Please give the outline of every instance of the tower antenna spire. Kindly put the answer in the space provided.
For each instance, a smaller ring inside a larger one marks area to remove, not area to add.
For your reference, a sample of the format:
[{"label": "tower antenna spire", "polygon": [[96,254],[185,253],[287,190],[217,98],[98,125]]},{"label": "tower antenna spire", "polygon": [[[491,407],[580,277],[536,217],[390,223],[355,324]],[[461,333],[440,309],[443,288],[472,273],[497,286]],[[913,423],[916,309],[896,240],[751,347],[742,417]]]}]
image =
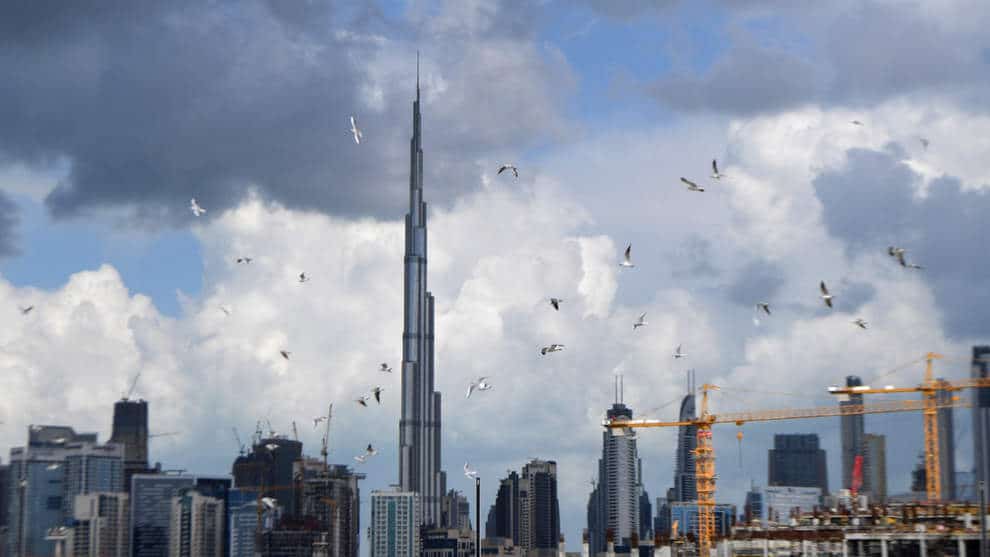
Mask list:
[{"label": "tower antenna spire", "polygon": [[417,100],[419,100],[420,94],[420,53],[417,49],[417,55],[416,78],[416,84]]}]

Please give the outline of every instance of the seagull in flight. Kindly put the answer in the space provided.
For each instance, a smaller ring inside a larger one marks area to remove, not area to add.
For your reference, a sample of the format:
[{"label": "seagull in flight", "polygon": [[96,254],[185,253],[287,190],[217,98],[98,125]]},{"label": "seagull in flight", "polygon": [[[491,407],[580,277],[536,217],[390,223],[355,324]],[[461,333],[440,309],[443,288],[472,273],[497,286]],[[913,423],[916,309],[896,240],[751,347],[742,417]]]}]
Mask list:
[{"label": "seagull in flight", "polygon": [[511,170],[515,178],[518,178],[518,171],[517,167],[511,164],[502,164],[496,174],[499,175],[504,171]]},{"label": "seagull in flight", "polygon": [[765,302],[760,302],[756,304],[756,307],[757,311],[764,311],[767,315],[771,315],[771,312],[769,303]]},{"label": "seagull in flight", "polygon": [[205,213],[207,211],[197,203],[196,198],[192,198],[190,202],[190,209],[195,216],[198,217]]},{"label": "seagull in flight", "polygon": [[898,262],[902,267],[916,269],[923,269],[922,265],[907,262],[905,255],[906,249],[894,246],[888,246],[888,253],[889,255],[896,258]]},{"label": "seagull in flight", "polygon": [[384,390],[383,388],[379,386],[375,386],[372,391],[372,393],[375,399],[378,403],[380,406],[381,402],[381,395]]},{"label": "seagull in flight", "polygon": [[276,499],[271,497],[262,497],[260,500],[263,505],[268,509],[271,510],[275,509],[276,505]]},{"label": "seagull in flight", "polygon": [[368,401],[370,397],[366,395],[364,395],[360,397],[355,399],[355,402],[364,407],[368,407],[367,402]]},{"label": "seagull in flight", "polygon": [[648,323],[646,320],[646,313],[642,313],[639,317],[637,321],[633,324],[633,330],[635,330],[640,327],[648,325]]},{"label": "seagull in flight", "polygon": [[30,313],[34,308],[34,307],[35,306],[31,305],[26,307],[17,306],[20,311],[22,315],[26,315]]},{"label": "seagull in flight", "polygon": [[868,327],[868,322],[861,318],[856,319],[851,322],[856,325],[862,329],[867,329]]},{"label": "seagull in flight", "polygon": [[270,443],[265,445],[265,447],[269,452],[274,451],[279,448],[279,445],[278,445],[274,443]]},{"label": "seagull in flight", "polygon": [[673,355],[673,359],[678,359],[683,358],[687,356],[687,354],[682,352],[682,345],[678,345]]},{"label": "seagull in flight", "polygon": [[679,179],[686,185],[688,190],[691,191],[704,192],[705,189],[694,182],[683,177]]},{"label": "seagull in flight", "polygon": [[465,476],[472,479],[476,479],[478,476],[478,471],[470,466],[469,462],[465,462],[463,468]]},{"label": "seagull in flight", "polygon": [[832,303],[833,296],[830,294],[824,281],[821,281],[820,284],[821,297],[824,302],[829,308],[833,308],[833,301]]},{"label": "seagull in flight", "polygon": [[560,304],[565,300],[558,298],[553,298],[553,297],[549,299],[550,306],[551,305],[555,310],[559,311],[559,308]]},{"label": "seagull in flight", "polygon": [[624,252],[624,257],[623,261],[619,263],[619,266],[629,268],[635,267],[631,260],[631,244],[629,244]]},{"label": "seagull in flight", "polygon": [[286,360],[289,360],[291,352],[290,352],[286,350],[279,350],[280,355]]},{"label": "seagull in flight", "polygon": [[716,179],[714,180],[719,180],[725,177],[725,175],[719,172],[716,159],[712,159],[712,168],[713,174],[712,172],[711,178]]},{"label": "seagull in flight", "polygon": [[314,429],[316,429],[320,423],[327,420],[329,418],[326,416],[319,416],[315,418],[313,418],[314,425]]},{"label": "seagull in flight", "polygon": [[381,363],[379,369],[380,372],[392,373],[392,368],[386,363]]},{"label": "seagull in flight", "polygon": [[851,120],[850,123],[857,126],[864,126],[864,123],[858,120]]},{"label": "seagull in flight", "polygon": [[927,151],[930,142],[927,138],[921,137],[923,138],[919,138],[919,140],[923,147],[923,149]]},{"label": "seagull in flight", "polygon": [[50,471],[55,470],[56,470],[60,467],[60,463],[52,463],[47,466],[46,469]]},{"label": "seagull in flight", "polygon": [[470,383],[466,396],[469,400],[474,390],[483,391],[491,390],[492,386],[487,380],[487,376],[483,376]]},{"label": "seagull in flight", "polygon": [[372,444],[369,443],[366,448],[364,454],[353,457],[357,462],[362,463],[366,462],[368,458],[377,455],[377,450],[373,448]]},{"label": "seagull in flight", "polygon": [[298,280],[299,283],[305,283],[309,281],[310,279],[311,278],[307,277],[305,272],[301,272],[299,275]]},{"label": "seagull in flight", "polygon": [[236,263],[241,264],[249,264],[252,262],[252,258],[248,257],[239,257],[236,259]]},{"label": "seagull in flight", "polygon": [[363,132],[357,127],[356,121],[353,115],[350,118],[350,131],[356,144],[360,144],[363,136]]},{"label": "seagull in flight", "polygon": [[565,345],[561,344],[550,344],[552,345],[542,347],[540,352],[542,356],[553,352],[562,351]]},{"label": "seagull in flight", "polygon": [[217,307],[227,316],[230,316],[232,312],[232,308],[228,305],[221,305]]}]

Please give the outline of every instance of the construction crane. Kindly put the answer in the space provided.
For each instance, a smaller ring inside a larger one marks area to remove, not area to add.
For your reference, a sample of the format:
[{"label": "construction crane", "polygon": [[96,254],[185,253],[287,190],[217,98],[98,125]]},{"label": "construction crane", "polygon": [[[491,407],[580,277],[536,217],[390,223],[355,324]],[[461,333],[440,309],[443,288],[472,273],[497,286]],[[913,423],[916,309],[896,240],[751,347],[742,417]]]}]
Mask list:
[{"label": "construction crane", "polygon": [[293,435],[294,440],[298,442],[300,440],[299,439],[296,422],[293,419],[292,423],[292,427]]},{"label": "construction crane", "polygon": [[232,427],[233,434],[236,442],[239,449],[239,453],[242,457],[246,452],[246,446],[242,442],[236,427]]},{"label": "construction crane", "polygon": [[942,495],[939,440],[938,433],[939,426],[937,413],[939,392],[950,392],[973,388],[990,387],[990,378],[972,378],[951,382],[934,378],[933,372],[933,361],[944,357],[940,354],[929,352],[923,358],[926,364],[923,382],[915,387],[900,387],[886,386],[882,388],[873,388],[869,386],[860,386],[842,387],[834,386],[827,388],[830,394],[842,396],[874,394],[921,393],[923,406],[924,457],[926,476],[926,497],[931,502],[940,501]]},{"label": "construction crane", "polygon": [[173,431],[171,432],[166,432],[149,434],[148,437],[149,440],[154,438],[163,437],[174,436],[179,434],[182,432]]},{"label": "construction crane", "polygon": [[333,404],[331,403],[328,408],[326,419],[325,433],[322,439],[321,454],[323,460],[324,468],[328,470],[328,451],[330,428],[332,417],[332,408]]},{"label": "construction crane", "polygon": [[132,395],[136,387],[138,381],[141,375],[140,370],[135,376],[132,381],[129,388],[126,393],[122,393],[122,400],[127,401]]},{"label": "construction crane", "polygon": [[[698,513],[698,531],[697,535],[699,554],[707,557],[712,549],[715,530],[714,512],[716,479],[715,468],[715,457],[711,427],[715,424],[734,424],[741,427],[744,423],[869,414],[923,411],[928,407],[924,401],[890,401],[868,405],[849,405],[818,407],[802,409],[785,409],[714,414],[709,411],[709,392],[720,389],[716,385],[704,384],[701,388],[702,398],[699,416],[690,420],[668,421],[645,419],[634,420],[621,417],[606,419],[601,423],[604,427],[615,430],[614,435],[628,435],[632,428],[682,427],[693,426],[697,428],[697,445],[694,451],[696,462],[696,482]],[[935,409],[959,406],[953,401],[936,402]]]}]

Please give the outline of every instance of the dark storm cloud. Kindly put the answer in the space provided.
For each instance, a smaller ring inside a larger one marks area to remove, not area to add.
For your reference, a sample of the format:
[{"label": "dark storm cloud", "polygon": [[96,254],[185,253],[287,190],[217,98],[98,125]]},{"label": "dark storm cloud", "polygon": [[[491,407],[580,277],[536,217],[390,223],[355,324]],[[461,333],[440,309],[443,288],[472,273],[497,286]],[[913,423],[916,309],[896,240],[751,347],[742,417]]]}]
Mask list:
[{"label": "dark storm cloud", "polygon": [[844,240],[851,253],[871,252],[884,254],[888,245],[897,245],[908,249],[908,259],[923,265],[924,270],[901,269],[893,259],[889,262],[896,272],[919,273],[933,289],[937,303],[944,317],[947,331],[952,337],[986,336],[986,316],[990,311],[990,258],[986,257],[987,249],[987,216],[990,212],[990,196],[983,190],[963,190],[959,179],[948,177],[933,181],[925,198],[913,195],[921,178],[900,161],[900,149],[892,146],[885,151],[851,150],[846,168],[821,174],[814,182],[816,193],[824,206],[823,218],[829,233]]},{"label": "dark storm cloud", "polygon": [[[64,158],[70,162],[71,173],[45,200],[54,216],[69,216],[94,207],[127,205],[151,220],[185,218],[189,199],[195,196],[211,215],[237,203],[249,189],[291,207],[345,215],[396,216],[405,206],[416,47],[445,43],[466,58],[458,69],[424,63],[424,72],[439,73],[446,88],[444,103],[430,107],[430,83],[424,84],[424,133],[434,165],[427,167],[431,200],[451,199],[478,180],[474,160],[495,144],[519,142],[556,126],[548,72],[520,72],[518,79],[494,80],[498,51],[469,37],[454,38],[425,34],[403,22],[388,22],[372,4],[347,4],[346,11],[328,2],[258,2],[198,4],[126,2],[69,3],[47,2],[18,4],[0,19],[0,70],[6,78],[0,93],[0,155],[34,164]],[[354,145],[347,130],[350,114],[355,114],[366,135],[362,145]]]},{"label": "dark storm cloud", "polygon": [[18,253],[16,245],[15,230],[19,221],[17,207],[13,201],[4,192],[0,191],[0,257],[14,255]]},{"label": "dark storm cloud", "polygon": [[[984,54],[990,42],[984,31],[990,20],[990,11],[974,3],[974,9],[936,16],[916,6],[877,1],[823,3],[804,9],[758,10],[761,2],[723,4],[735,16],[727,28],[715,32],[729,36],[727,47],[711,66],[695,75],[679,73],[663,76],[648,89],[658,101],[675,109],[745,114],[784,109],[811,102],[829,105],[851,105],[876,103],[890,97],[922,91],[954,95],[975,108],[985,110],[985,94],[990,87],[990,72]],[[710,39],[722,44],[721,36]]]}]

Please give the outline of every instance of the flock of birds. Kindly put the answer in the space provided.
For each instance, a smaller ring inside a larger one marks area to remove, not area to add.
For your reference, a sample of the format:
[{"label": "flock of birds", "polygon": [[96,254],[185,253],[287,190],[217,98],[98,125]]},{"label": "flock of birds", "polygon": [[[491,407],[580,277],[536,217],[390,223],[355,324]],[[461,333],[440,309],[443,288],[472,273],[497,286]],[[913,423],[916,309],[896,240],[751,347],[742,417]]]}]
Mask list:
[{"label": "flock of birds", "polygon": [[[383,403],[384,388],[376,385],[367,393],[363,393],[353,400],[358,405],[366,409],[372,397],[379,406]],[[908,261],[905,247],[890,246],[886,252],[903,267],[909,269],[924,269],[921,265]],[[492,390],[493,385],[487,376],[481,376],[469,383],[465,397],[469,399],[474,393]],[[625,249],[618,264],[623,270],[634,269],[631,242]],[[832,309],[834,297],[824,281],[820,281],[819,288],[821,300],[827,308]],[[359,128],[355,117],[351,115],[349,131],[356,145],[360,145],[363,138],[363,131]],[[364,464],[370,458],[377,455],[377,451],[370,442],[362,453],[353,457],[358,464]],[[706,192],[705,187],[686,177],[679,178],[689,192]],[[719,170],[717,160],[712,159],[710,178],[717,183],[728,177]],[[539,353],[544,356],[564,350],[565,344],[552,343],[540,348]],[[189,209],[195,217],[202,217],[208,210],[200,205],[196,198],[191,198]],[[501,164],[495,174],[500,175],[510,171],[514,178],[518,179],[520,170],[513,164]],[[755,304],[756,313],[768,316],[772,315],[770,302],[760,301]],[[648,326],[647,315],[644,311],[632,325],[633,330]],[[472,480],[478,478],[478,471],[465,461],[464,475]],[[565,299],[552,297],[547,300],[554,311],[560,311]],[[330,421],[333,417],[329,414],[313,417],[314,430],[322,423]],[[676,360],[687,357],[687,353],[683,352],[682,345],[678,345],[671,356]],[[851,322],[863,330],[870,326],[864,318],[858,317]],[[239,256],[234,261],[239,265],[250,265],[253,257]],[[289,361],[293,353],[283,347],[277,352],[284,360]],[[35,309],[34,304],[25,307],[17,306],[22,315],[27,315]],[[300,272],[297,279],[300,284],[309,283],[310,277],[304,272]],[[266,496],[261,503],[273,509],[277,500]],[[383,361],[377,371],[392,374],[392,368]],[[225,304],[218,307],[225,315],[230,316],[234,309]],[[268,451],[277,451],[280,447],[275,442],[264,445]],[[929,141],[924,138],[919,138],[923,148],[928,149]],[[851,125],[864,126],[860,120],[852,120]],[[754,323],[758,325],[760,321],[754,317]]]}]

